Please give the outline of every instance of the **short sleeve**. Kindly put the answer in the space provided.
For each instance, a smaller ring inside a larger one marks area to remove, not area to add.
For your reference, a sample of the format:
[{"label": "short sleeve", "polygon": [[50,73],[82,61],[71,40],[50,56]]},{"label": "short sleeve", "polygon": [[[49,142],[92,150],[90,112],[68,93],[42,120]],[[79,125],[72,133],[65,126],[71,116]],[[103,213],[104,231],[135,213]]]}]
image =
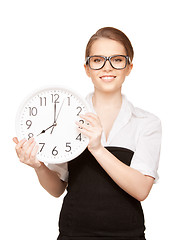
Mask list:
[{"label": "short sleeve", "polygon": [[50,164],[50,163],[46,165],[49,169],[57,173],[60,179],[66,182],[68,182],[68,174],[69,176],[68,170],[67,163],[55,164]]},{"label": "short sleeve", "polygon": [[130,166],[135,169],[146,175],[153,177],[155,179],[154,183],[156,183],[159,178],[157,171],[158,170],[160,154],[161,144],[162,129],[160,120],[156,117],[152,117],[147,120],[146,121],[141,130],[139,136],[136,146],[136,150],[134,153]]}]

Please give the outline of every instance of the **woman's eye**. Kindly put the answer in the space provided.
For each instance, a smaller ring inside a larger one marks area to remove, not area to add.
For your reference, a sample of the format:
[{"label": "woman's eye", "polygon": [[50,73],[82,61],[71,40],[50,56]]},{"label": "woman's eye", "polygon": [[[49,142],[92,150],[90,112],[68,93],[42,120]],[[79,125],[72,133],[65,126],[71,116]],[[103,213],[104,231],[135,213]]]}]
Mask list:
[{"label": "woman's eye", "polygon": [[101,59],[96,58],[95,60],[94,58],[94,62],[97,63],[101,62]]},{"label": "woman's eye", "polygon": [[117,62],[121,62],[123,60],[119,58],[115,58],[113,61]]}]

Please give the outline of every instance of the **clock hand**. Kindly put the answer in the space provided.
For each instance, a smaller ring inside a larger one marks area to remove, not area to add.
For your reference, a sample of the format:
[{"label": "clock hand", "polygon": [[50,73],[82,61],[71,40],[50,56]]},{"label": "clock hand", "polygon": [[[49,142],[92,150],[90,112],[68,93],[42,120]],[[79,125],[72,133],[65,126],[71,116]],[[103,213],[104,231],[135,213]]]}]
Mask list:
[{"label": "clock hand", "polygon": [[56,100],[54,103],[54,124],[56,121]]},{"label": "clock hand", "polygon": [[[56,127],[56,100],[54,103],[54,123]],[[54,127],[53,125],[50,135],[51,134],[52,134]]]},{"label": "clock hand", "polygon": [[[56,114],[55,113],[54,123],[50,134],[52,134],[54,127],[58,124],[56,123],[61,110],[64,102],[66,100],[64,99],[60,107],[59,111],[56,118]],[[54,104],[54,106],[54,111],[56,108]]]},{"label": "clock hand", "polygon": [[44,130],[40,131],[42,132],[37,135],[38,137],[39,135],[44,133],[49,129],[52,127],[56,126],[56,123],[53,123],[52,125]]},{"label": "clock hand", "polygon": [[61,110],[64,102],[66,100],[64,99],[61,105],[58,113],[56,118],[55,123],[56,123]]},{"label": "clock hand", "polygon": [[53,128],[57,125],[56,122],[56,100],[54,103],[54,122],[51,126],[46,129],[41,131],[41,133],[36,136],[40,136],[38,135],[45,133],[46,131],[52,127],[52,129],[51,134],[53,130]]}]

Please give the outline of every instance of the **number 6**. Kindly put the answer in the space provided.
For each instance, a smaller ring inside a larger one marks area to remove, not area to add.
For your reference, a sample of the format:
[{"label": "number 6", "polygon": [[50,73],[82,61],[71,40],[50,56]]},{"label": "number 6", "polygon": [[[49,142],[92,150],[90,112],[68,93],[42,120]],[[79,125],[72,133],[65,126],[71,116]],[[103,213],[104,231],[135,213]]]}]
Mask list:
[{"label": "number 6", "polygon": [[58,151],[56,149],[57,146],[56,145],[52,151],[52,155],[56,156],[58,153]]}]

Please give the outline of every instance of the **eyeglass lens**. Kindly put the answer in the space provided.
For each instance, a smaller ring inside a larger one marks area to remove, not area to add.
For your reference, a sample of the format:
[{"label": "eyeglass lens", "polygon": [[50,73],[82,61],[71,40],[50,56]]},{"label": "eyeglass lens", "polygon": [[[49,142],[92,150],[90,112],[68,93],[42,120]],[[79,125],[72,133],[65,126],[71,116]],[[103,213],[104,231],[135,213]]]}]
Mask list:
[{"label": "eyeglass lens", "polygon": [[[113,56],[112,58],[111,56],[110,62],[111,60],[111,64],[114,68],[118,69],[122,69],[126,67],[127,60],[125,56]],[[104,57],[98,56],[91,56],[89,60],[89,64],[91,68],[97,70],[103,67],[103,66],[105,62],[106,61]]]}]

